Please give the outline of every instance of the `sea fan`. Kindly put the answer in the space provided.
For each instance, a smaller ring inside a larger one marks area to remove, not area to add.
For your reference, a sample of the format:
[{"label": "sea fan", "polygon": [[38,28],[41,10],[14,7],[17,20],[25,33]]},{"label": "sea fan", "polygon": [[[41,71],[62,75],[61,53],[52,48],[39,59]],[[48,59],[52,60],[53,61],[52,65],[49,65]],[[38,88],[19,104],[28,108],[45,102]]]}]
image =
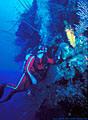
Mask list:
[{"label": "sea fan", "polygon": [[78,35],[81,33],[85,33],[83,32],[87,29],[88,25],[88,1],[86,0],[80,0],[76,3],[78,3],[77,7],[78,5],[77,10],[77,14],[79,18],[79,24],[78,25],[74,25],[76,26],[75,29]]}]

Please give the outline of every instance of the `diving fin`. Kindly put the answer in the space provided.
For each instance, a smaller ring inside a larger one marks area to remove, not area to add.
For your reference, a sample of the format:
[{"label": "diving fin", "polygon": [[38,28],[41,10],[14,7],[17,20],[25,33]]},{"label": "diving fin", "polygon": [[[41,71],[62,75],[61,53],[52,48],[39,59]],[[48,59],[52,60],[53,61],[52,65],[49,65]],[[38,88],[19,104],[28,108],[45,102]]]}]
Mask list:
[{"label": "diving fin", "polygon": [[0,87],[0,99],[1,99],[4,93],[4,89],[6,85],[5,84],[1,84]]}]

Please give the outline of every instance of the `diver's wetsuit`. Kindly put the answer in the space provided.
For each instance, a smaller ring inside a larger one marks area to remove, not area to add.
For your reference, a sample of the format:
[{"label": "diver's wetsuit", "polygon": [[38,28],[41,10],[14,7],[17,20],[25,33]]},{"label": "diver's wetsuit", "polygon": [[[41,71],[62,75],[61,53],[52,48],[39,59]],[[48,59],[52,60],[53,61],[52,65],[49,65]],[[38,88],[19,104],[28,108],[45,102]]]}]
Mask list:
[{"label": "diver's wetsuit", "polygon": [[[25,67],[25,71],[22,76],[20,80],[17,85],[9,84],[6,86],[13,89],[19,89],[23,84],[24,86],[24,83],[26,82],[28,75],[30,79],[31,79],[32,83],[33,84],[37,84],[37,79],[34,77],[33,72],[36,72],[36,70],[34,66],[34,61],[36,64],[36,60],[37,60],[35,56],[34,57],[33,55],[29,57],[26,63]],[[42,64],[42,58],[38,58],[40,64],[37,64],[37,70],[39,70],[40,71],[45,69],[44,66],[44,64]],[[55,62],[53,61],[55,60],[48,57],[47,58],[46,64],[47,63],[54,64]],[[38,63],[38,62],[37,61],[37,63]]]}]

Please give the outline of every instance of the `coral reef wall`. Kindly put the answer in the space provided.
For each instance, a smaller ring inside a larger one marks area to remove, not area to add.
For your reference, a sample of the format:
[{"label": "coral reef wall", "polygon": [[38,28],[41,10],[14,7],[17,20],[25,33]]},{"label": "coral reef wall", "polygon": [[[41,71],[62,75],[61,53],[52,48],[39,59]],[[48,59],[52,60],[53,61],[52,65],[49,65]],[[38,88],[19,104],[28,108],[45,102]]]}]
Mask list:
[{"label": "coral reef wall", "polygon": [[[87,109],[84,111],[86,116],[88,108],[86,107],[87,103],[87,88],[88,84],[87,77],[87,73],[88,67],[87,69],[88,61],[88,47],[87,42],[88,44],[88,40],[87,36],[83,36],[85,31],[88,26],[88,15],[87,0],[82,0],[78,1],[74,0],[62,0],[64,1],[58,0],[43,0],[45,1],[39,0],[34,0],[32,7],[25,13],[21,15],[21,23],[18,30],[16,34],[18,37],[17,41],[22,49],[20,56],[17,57],[21,59],[19,61],[23,60],[25,57],[26,53],[29,48],[34,48],[40,44],[47,45],[49,46],[52,45],[52,40],[55,40],[56,36],[58,39],[61,35],[61,44],[59,43],[57,44],[58,48],[59,48],[57,52],[58,57],[59,59],[62,52],[62,57],[63,61],[59,64],[50,66],[49,70],[45,79],[45,81],[41,81],[41,83],[36,87],[41,89],[42,90],[37,92],[46,91],[46,92],[43,97],[37,96],[35,96],[43,102],[41,103],[38,102],[38,107],[45,105],[45,106],[50,107],[57,107],[60,102],[63,101],[64,103],[68,101],[68,110],[66,111],[71,110],[72,112],[72,108],[77,105],[78,106]],[[68,38],[66,34],[65,28],[69,30],[74,36],[75,42],[75,46],[73,47],[69,42]]]}]

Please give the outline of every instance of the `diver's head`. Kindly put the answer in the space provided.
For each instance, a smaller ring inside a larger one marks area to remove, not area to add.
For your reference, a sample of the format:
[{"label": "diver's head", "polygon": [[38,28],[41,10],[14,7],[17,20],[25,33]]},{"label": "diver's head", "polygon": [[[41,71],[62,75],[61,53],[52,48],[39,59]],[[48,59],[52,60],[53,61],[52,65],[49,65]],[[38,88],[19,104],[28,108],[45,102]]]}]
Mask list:
[{"label": "diver's head", "polygon": [[41,45],[40,44],[39,49],[37,52],[37,56],[38,58],[42,58],[45,52],[46,54],[47,52],[47,47]]},{"label": "diver's head", "polygon": [[43,55],[45,54],[41,53],[36,56],[39,58],[43,58]]},{"label": "diver's head", "polygon": [[46,53],[47,51],[47,47],[43,45],[40,45],[37,53]]},{"label": "diver's head", "polygon": [[38,58],[42,58],[44,53],[44,51],[40,49],[40,50],[37,51],[37,56]]}]

